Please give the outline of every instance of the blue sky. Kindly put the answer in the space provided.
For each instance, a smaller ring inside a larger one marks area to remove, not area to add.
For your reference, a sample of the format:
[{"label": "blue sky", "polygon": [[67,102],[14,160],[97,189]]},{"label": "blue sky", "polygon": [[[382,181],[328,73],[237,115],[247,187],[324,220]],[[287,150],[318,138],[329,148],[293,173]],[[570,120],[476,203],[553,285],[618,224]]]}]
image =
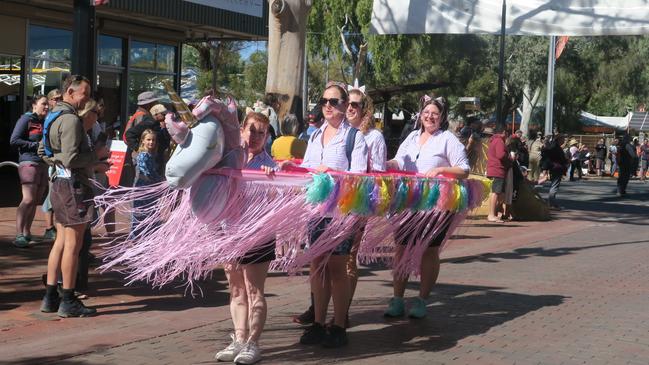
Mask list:
[{"label": "blue sky", "polygon": [[239,52],[243,60],[248,60],[251,54],[258,50],[266,50],[266,46],[267,42],[265,41],[253,41],[251,42],[245,42],[247,43],[246,47]]}]

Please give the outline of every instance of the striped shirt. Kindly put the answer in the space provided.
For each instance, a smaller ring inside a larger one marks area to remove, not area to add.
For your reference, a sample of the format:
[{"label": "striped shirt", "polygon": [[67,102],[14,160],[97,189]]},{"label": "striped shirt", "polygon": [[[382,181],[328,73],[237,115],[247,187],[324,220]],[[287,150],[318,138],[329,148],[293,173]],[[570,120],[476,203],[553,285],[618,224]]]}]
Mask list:
[{"label": "striped shirt", "polygon": [[351,156],[351,164],[348,160],[346,154],[346,139],[351,127],[348,121],[345,118],[341,123],[336,133],[325,147],[322,141],[324,132],[328,125],[327,121],[317,130],[313,133],[309,141],[301,167],[310,168],[316,168],[321,165],[327,166],[328,168],[341,171],[360,172],[367,172],[368,153],[366,143],[362,133],[358,132],[355,136],[354,146]]},{"label": "striped shirt", "polygon": [[275,167],[276,163],[266,151],[262,150],[259,154],[255,155],[252,159],[247,162],[244,169],[248,169],[259,170],[264,166]]},{"label": "striped shirt", "polygon": [[385,171],[386,169],[387,150],[385,140],[383,135],[378,129],[370,129],[364,136],[368,149],[368,171]]},{"label": "striped shirt", "polygon": [[468,172],[470,169],[464,146],[452,132],[439,130],[433,133],[424,144],[420,146],[419,141],[421,134],[420,129],[410,133],[400,146],[394,159],[399,164],[399,169],[411,172],[426,173],[432,168],[441,167],[459,167]]}]

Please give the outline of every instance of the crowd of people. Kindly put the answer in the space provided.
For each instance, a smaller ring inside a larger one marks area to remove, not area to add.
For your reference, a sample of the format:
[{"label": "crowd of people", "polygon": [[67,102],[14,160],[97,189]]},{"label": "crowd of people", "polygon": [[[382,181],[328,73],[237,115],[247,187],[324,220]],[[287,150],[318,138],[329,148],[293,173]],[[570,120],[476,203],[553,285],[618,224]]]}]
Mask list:
[{"label": "crowd of people", "polygon": [[[78,272],[89,253],[89,226],[96,216],[91,198],[98,192],[91,179],[102,181],[108,168],[108,145],[113,133],[98,122],[103,106],[100,100],[92,99],[89,80],[79,76],[72,76],[65,81],[58,101],[50,107],[47,97],[41,96],[34,98],[31,112],[24,115],[16,126],[16,145],[20,147],[21,175],[24,197],[18,210],[16,246],[28,246],[35,209],[48,189],[57,234],[50,253],[45,281],[46,288],[41,307],[42,312],[55,312],[62,317],[80,317],[93,315],[97,310],[84,305],[80,298]],[[429,99],[423,104],[418,128],[410,133],[393,158],[388,160],[386,143],[381,132],[376,129],[372,101],[362,90],[333,83],[325,89],[317,107],[306,117],[308,125],[302,126],[296,115],[288,115],[274,126],[272,119],[277,117],[270,106],[262,104],[242,117],[241,140],[246,153],[245,169],[264,169],[269,174],[295,164],[317,171],[382,172],[388,170],[416,172],[432,177],[441,175],[459,178],[468,177],[469,165],[465,148],[448,129],[448,105],[443,98]],[[361,220],[356,233],[346,239],[329,255],[320,257],[311,263],[311,307],[295,321],[308,325],[300,339],[301,344],[339,347],[347,344],[346,328],[350,325],[348,314],[358,279],[357,253],[366,222]],[[225,267],[231,295],[231,311],[234,328],[231,345],[216,354],[218,360],[247,364],[259,361],[261,352],[258,345],[267,314],[264,285],[270,262],[275,259],[275,242],[271,241],[261,249],[248,253]],[[132,184],[137,187],[162,181],[165,160],[168,156],[171,140],[164,124],[164,116],[168,111],[150,91],[138,96],[138,108],[128,123],[122,135],[129,149],[133,169]],[[421,260],[421,282],[419,295],[412,300],[408,315],[419,319],[426,315],[426,301],[439,273],[439,249],[449,225],[433,236],[430,232],[409,232],[410,236],[433,237]],[[393,317],[405,315],[404,295],[408,277],[395,276],[393,297],[384,315]],[[146,200],[133,202],[132,230],[137,230],[139,222],[146,218],[146,207],[154,202]],[[308,240],[314,243],[332,219],[326,216],[314,224]],[[327,323],[327,307],[333,301],[334,317]],[[400,255],[412,239],[403,240],[395,255]],[[323,277],[315,269],[325,267]],[[428,216],[424,219],[451,219]]]},{"label": "crowd of people", "polygon": [[[245,152],[244,169],[262,170],[269,175],[296,165],[318,172],[339,171],[362,173],[386,171],[416,173],[429,177],[465,178],[479,167],[481,151],[486,152],[484,174],[492,180],[487,221],[500,223],[512,218],[511,206],[518,184],[550,182],[549,206],[560,210],[556,197],[563,175],[580,178],[584,163],[599,175],[603,174],[607,152],[613,169],[619,169],[619,193],[623,195],[636,158],[642,180],[648,167],[649,144],[646,140],[637,150],[627,135],[608,148],[601,139],[595,148],[594,163],[584,162],[582,155],[585,149],[560,134],[544,137],[539,133],[528,140],[520,130],[511,135],[505,130],[493,130],[487,121],[473,119],[453,130],[449,127],[449,107],[445,98],[424,96],[420,101],[420,108],[412,129],[401,142],[395,155],[390,157],[382,132],[376,128],[372,100],[361,88],[331,82],[325,89],[315,108],[306,116],[304,125],[296,115],[290,114],[279,120],[272,99],[256,104],[240,115],[241,146]],[[109,146],[116,133],[101,121],[104,106],[101,98],[91,96],[91,83],[82,76],[72,76],[65,81],[61,90],[33,97],[30,112],[24,114],[17,123],[10,142],[19,149],[20,170],[23,198],[17,210],[15,246],[27,247],[33,242],[31,227],[37,205],[46,201],[46,238],[55,239],[49,256],[41,311],[65,317],[83,317],[95,314],[96,310],[83,304],[80,290],[86,287],[91,242],[90,225],[97,217],[91,198],[108,187],[106,173],[110,167]],[[307,326],[299,340],[301,344],[335,348],[347,345],[348,315],[358,281],[357,255],[368,219],[360,219],[354,233],[344,239],[330,254],[317,257],[310,265],[310,298],[303,298],[310,308],[294,318],[294,322]],[[260,340],[268,312],[264,287],[271,261],[276,260],[274,239],[225,266],[230,294],[230,311],[234,328],[229,345],[216,353],[216,360],[250,364],[261,360]],[[137,109],[120,135],[128,148],[123,184],[141,187],[164,181],[164,167],[174,145],[165,123],[165,115],[175,111],[161,103],[155,93],[146,90],[137,97]],[[417,319],[426,317],[428,298],[440,272],[440,247],[447,237],[453,212],[423,214],[419,219],[435,223],[414,232],[395,226],[398,243],[393,257],[397,262],[415,238],[427,237],[427,247],[419,260],[420,279],[418,295],[408,301],[407,316]],[[393,293],[384,314],[388,317],[406,316],[405,291],[409,277],[394,273]],[[131,233],[137,235],[140,224],[148,218],[147,207],[157,204],[155,200],[145,198],[132,202]],[[333,220],[326,215],[309,225],[308,245],[313,244]],[[108,233],[114,233],[114,214],[107,213],[105,226]],[[329,302],[333,302],[333,318],[327,320]],[[429,233],[431,225],[441,229]]]},{"label": "crowd of people", "polygon": [[519,130],[512,134],[506,129],[495,132],[489,126],[491,122],[485,119],[484,124],[474,123],[455,132],[465,144],[469,155],[472,159],[472,169],[478,166],[480,143],[473,142],[483,140],[487,146],[485,155],[486,159],[485,175],[492,180],[492,191],[489,201],[488,221],[500,223],[514,218],[511,213],[512,202],[516,197],[522,182],[534,187],[549,182],[550,186],[547,201],[550,210],[562,210],[557,201],[556,196],[564,176],[572,182],[584,179],[586,175],[601,177],[606,175],[618,177],[617,195],[621,197],[625,195],[629,179],[634,176],[645,182],[648,168],[649,154],[649,138],[640,143],[637,138],[632,139],[628,133],[611,140],[608,147],[603,137],[599,139],[591,152],[586,144],[560,133],[546,136],[539,132],[533,132],[530,140]]}]

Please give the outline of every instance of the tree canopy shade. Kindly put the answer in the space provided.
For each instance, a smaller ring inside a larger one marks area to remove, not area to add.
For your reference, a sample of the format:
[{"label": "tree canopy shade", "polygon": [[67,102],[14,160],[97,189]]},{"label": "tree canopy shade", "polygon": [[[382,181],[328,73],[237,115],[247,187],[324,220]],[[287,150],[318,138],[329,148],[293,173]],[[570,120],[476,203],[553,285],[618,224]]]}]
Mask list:
[{"label": "tree canopy shade", "polygon": [[[621,1],[599,0],[572,1],[568,0],[507,0],[506,35],[558,35],[581,36],[608,35],[632,35],[649,34],[649,6],[646,0],[627,0]],[[370,32],[376,34],[420,34],[433,33],[456,34],[499,34],[501,27],[501,14],[502,0],[374,0],[372,14]]]}]

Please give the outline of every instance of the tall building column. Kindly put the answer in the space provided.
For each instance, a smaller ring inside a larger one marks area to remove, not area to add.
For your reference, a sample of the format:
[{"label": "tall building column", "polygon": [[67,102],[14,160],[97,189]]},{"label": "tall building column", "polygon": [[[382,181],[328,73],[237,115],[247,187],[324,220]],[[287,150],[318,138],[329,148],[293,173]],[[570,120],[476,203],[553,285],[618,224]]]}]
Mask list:
[{"label": "tall building column", "polygon": [[86,76],[91,82],[92,90],[96,89],[96,62],[97,58],[96,51],[97,45],[95,7],[90,0],[74,0],[74,15],[73,36],[71,73]]}]

